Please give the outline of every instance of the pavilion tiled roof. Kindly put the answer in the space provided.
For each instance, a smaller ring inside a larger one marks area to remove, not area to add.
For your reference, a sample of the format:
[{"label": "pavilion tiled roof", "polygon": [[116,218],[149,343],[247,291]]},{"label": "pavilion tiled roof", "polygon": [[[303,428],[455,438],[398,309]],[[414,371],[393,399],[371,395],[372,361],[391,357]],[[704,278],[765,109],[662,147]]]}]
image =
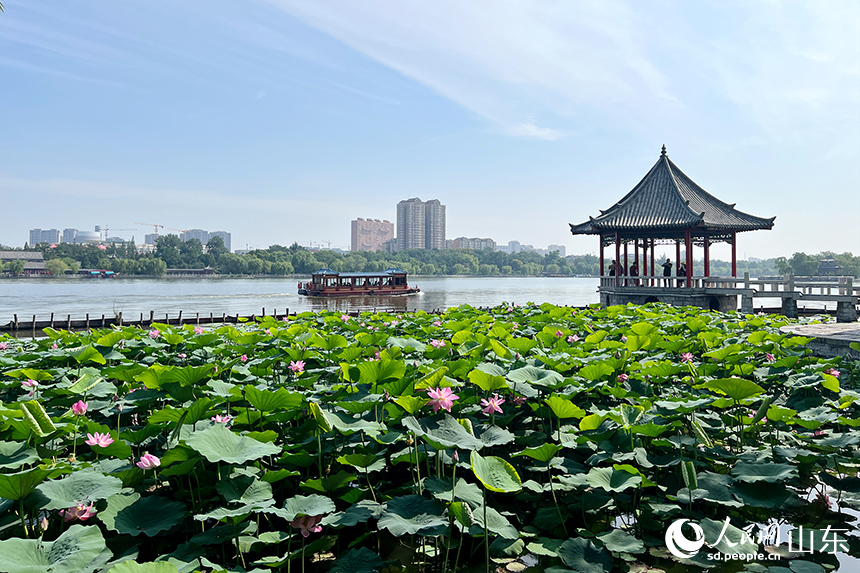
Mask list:
[{"label": "pavilion tiled roof", "polygon": [[570,224],[572,234],[596,234],[609,231],[657,231],[680,230],[693,227],[699,230],[714,232],[746,231],[772,228],[775,217],[769,218],[756,217],[735,209],[733,204],[727,204],[706,192],[686,175],[669,159],[664,145],[660,157],[648,173],[631,191],[615,204],[598,216],[578,225]]}]

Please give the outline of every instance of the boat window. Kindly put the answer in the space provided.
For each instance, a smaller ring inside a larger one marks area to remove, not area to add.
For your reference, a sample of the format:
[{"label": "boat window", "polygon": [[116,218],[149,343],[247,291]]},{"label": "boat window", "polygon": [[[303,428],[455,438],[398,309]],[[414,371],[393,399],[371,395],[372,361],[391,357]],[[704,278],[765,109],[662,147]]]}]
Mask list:
[{"label": "boat window", "polygon": [[360,287],[364,286],[366,281],[364,277],[355,277],[353,281],[354,286],[356,286]]},{"label": "boat window", "polygon": [[379,286],[380,282],[380,281],[379,277],[372,277],[368,278],[368,285],[371,286]]},{"label": "boat window", "polygon": [[329,278],[326,278],[324,283],[326,287],[333,287],[337,286],[338,281],[338,277],[333,277]]},{"label": "boat window", "polygon": [[399,286],[401,286],[405,285],[405,277],[401,277],[395,277],[395,284]]}]

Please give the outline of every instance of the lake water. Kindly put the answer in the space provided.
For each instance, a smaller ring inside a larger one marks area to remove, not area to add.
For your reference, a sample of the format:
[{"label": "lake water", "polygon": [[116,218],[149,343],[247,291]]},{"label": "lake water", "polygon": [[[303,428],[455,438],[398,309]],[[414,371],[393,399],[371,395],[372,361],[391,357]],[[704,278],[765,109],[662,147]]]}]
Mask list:
[{"label": "lake water", "polygon": [[475,306],[493,306],[502,303],[549,302],[560,305],[581,306],[599,302],[597,278],[489,277],[412,277],[409,284],[419,286],[422,292],[415,295],[391,297],[350,297],[339,299],[318,299],[296,295],[298,278],[166,278],[162,279],[122,278],[104,280],[84,279],[20,279],[0,281],[0,323],[11,321],[17,312],[19,320],[31,319],[34,314],[40,319],[46,319],[54,312],[57,319],[71,314],[73,318],[83,318],[88,312],[92,318],[122,312],[126,319],[133,320],[154,310],[156,318],[169,314],[174,318],[181,309],[185,318],[200,314],[259,315],[264,307],[267,314],[325,309],[348,311],[394,309],[402,311],[443,309],[464,304]]},{"label": "lake water", "polygon": [[[152,310],[157,320],[168,314],[175,319],[181,309],[186,319],[197,314],[260,315],[265,308],[267,314],[327,309],[348,312],[368,310],[431,311],[465,304],[484,307],[503,303],[547,302],[569,306],[583,306],[599,302],[597,278],[513,277],[412,277],[409,284],[419,286],[422,292],[416,295],[389,297],[308,298],[296,294],[298,278],[183,278],[49,279],[27,278],[0,281],[0,324],[8,323],[16,313],[22,322],[36,315],[38,320],[47,320],[53,312],[58,321],[70,314],[75,318],[109,316],[122,311],[125,320],[136,320],[142,312],[147,319]],[[779,299],[756,299],[755,307],[779,307]]]}]

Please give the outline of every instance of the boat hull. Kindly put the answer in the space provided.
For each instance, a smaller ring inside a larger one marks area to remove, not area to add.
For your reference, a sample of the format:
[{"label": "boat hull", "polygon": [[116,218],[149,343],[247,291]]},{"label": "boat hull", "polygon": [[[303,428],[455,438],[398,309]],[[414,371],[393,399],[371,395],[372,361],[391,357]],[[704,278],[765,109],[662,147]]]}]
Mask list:
[{"label": "boat hull", "polygon": [[304,289],[299,289],[297,294],[312,297],[322,297],[326,298],[337,297],[360,296],[393,296],[415,294],[421,292],[418,287],[402,289],[382,288],[368,290],[358,289],[328,289],[324,290]]}]

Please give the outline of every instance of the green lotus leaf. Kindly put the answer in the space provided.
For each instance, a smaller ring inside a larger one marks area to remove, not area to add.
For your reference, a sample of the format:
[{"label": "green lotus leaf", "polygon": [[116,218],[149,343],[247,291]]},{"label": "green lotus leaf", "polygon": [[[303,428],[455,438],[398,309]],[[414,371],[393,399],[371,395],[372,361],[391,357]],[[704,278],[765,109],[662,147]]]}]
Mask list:
[{"label": "green lotus leaf", "polygon": [[40,459],[35,449],[29,447],[26,443],[10,441],[0,441],[0,468],[16,469],[24,465],[32,463]]},{"label": "green lotus leaf", "polygon": [[[68,390],[74,394],[82,394],[89,393],[104,380],[103,376],[95,375],[91,373],[84,373],[79,379],[68,387]],[[114,393],[116,388],[111,388]]]},{"label": "green lotus leaf", "polygon": [[426,436],[446,448],[456,448],[472,450],[483,448],[483,443],[468,431],[456,420],[445,413],[441,419],[435,418],[425,418],[418,420],[410,416],[404,418],[402,422],[405,427],[413,432],[418,436]]},{"label": "green lotus leaf", "polygon": [[[475,483],[469,483],[462,478],[458,478],[456,485],[454,487],[453,498],[467,503],[473,508],[480,506],[483,502],[483,495],[481,490]],[[446,479],[434,477],[428,478],[424,481],[424,489],[429,492],[438,500],[445,503],[452,502],[452,483],[450,479]]]},{"label": "green lotus leaf", "polygon": [[605,416],[598,414],[594,413],[584,417],[580,422],[579,426],[580,430],[585,431],[590,430],[594,430],[598,429],[605,419]]},{"label": "green lotus leaf", "polygon": [[725,554],[751,554],[758,553],[759,547],[755,542],[750,540],[749,536],[742,530],[731,524],[724,521],[717,521],[707,518],[698,521],[704,533],[704,539],[707,545]]},{"label": "green lotus leaf", "polygon": [[591,540],[579,537],[566,540],[558,549],[558,555],[566,565],[579,573],[605,573],[611,571],[613,560],[611,554],[603,547],[599,547]]},{"label": "green lotus leaf", "polygon": [[379,471],[385,468],[386,464],[385,458],[374,454],[362,454],[355,453],[344,455],[337,458],[337,461],[343,464],[352,466],[363,470],[368,473]]},{"label": "green lotus leaf", "polygon": [[27,424],[37,436],[43,437],[56,431],[56,427],[40,402],[35,400],[32,400],[20,403],[20,408],[24,414],[24,418]]},{"label": "green lotus leaf", "polygon": [[73,507],[80,503],[86,503],[108,498],[120,492],[122,488],[122,480],[91,470],[76,471],[67,477],[43,483],[35,489],[49,500],[43,509],[63,509]]},{"label": "green lotus leaf", "polygon": [[104,357],[100,352],[90,345],[85,347],[69,350],[68,354],[72,356],[79,364],[83,364],[87,362],[93,362],[98,364],[105,365],[106,361]]},{"label": "green lotus leaf", "polygon": [[383,562],[379,555],[366,548],[362,547],[357,549],[352,549],[337,560],[335,564],[329,571],[329,573],[377,573],[382,570]]},{"label": "green lotus leaf", "polygon": [[324,525],[331,526],[336,528],[349,527],[366,522],[372,518],[378,519],[381,515],[384,508],[381,504],[368,500],[362,500],[356,504],[352,505],[344,511],[332,514],[326,515],[321,522]]},{"label": "green lotus leaf", "polygon": [[627,489],[639,486],[642,481],[642,477],[622,470],[616,470],[613,468],[592,468],[586,475],[585,479],[589,485],[609,491],[621,492]]},{"label": "green lotus leaf", "polygon": [[394,360],[382,357],[378,360],[364,362],[358,365],[360,373],[360,383],[374,385],[402,378],[406,371],[405,363],[401,360]]},{"label": "green lotus leaf", "polygon": [[330,498],[315,494],[308,496],[294,496],[286,500],[284,507],[284,515],[286,520],[291,521],[300,515],[316,516],[329,514],[335,512],[336,508],[333,502]]},{"label": "green lotus leaf", "polygon": [[191,434],[185,441],[188,446],[194,449],[211,462],[223,462],[235,464],[240,464],[269,455],[275,455],[281,452],[280,447],[270,443],[264,443],[245,436],[239,436],[220,424]]},{"label": "green lotus leaf", "polygon": [[419,495],[409,495],[395,498],[388,502],[378,522],[379,529],[387,529],[394,537],[399,537],[409,534],[417,534],[426,536],[443,535],[448,529],[448,521],[444,516],[444,506],[436,501],[426,499]]},{"label": "green lotus leaf", "polygon": [[581,418],[586,416],[586,411],[578,406],[574,405],[570,399],[563,398],[557,395],[554,395],[547,399],[546,403],[557,417],[562,419],[571,418]]},{"label": "green lotus leaf", "polygon": [[54,542],[46,542],[36,539],[9,539],[0,541],[0,571],[19,573],[81,573],[106,549],[105,541],[98,526],[86,526],[75,524],[65,531]]},{"label": "green lotus leaf", "polygon": [[483,370],[475,369],[469,373],[468,377],[471,382],[479,387],[486,392],[502,389],[507,389],[508,385],[503,376],[489,374]]},{"label": "green lotus leaf", "polygon": [[534,347],[538,346],[538,342],[532,339],[526,338],[512,338],[507,340],[507,346],[511,349],[517,352],[523,356],[526,356]]},{"label": "green lotus leaf", "polygon": [[428,399],[415,396],[399,396],[393,401],[405,410],[408,414],[413,415],[422,407],[428,403]]},{"label": "green lotus leaf", "polygon": [[611,375],[615,372],[615,368],[614,368],[606,362],[592,362],[579,370],[578,375],[588,380],[595,381],[603,379]]},{"label": "green lotus leaf", "polygon": [[97,339],[95,344],[99,346],[103,346],[110,347],[114,346],[119,341],[124,339],[123,333],[118,331],[112,331]]},{"label": "green lotus leaf", "polygon": [[169,530],[184,521],[187,511],[184,504],[166,499],[157,495],[142,497],[137,493],[130,494],[117,494],[107,499],[107,508],[97,514],[108,529],[123,534],[135,536],[143,534],[150,537],[154,537],[161,532]]},{"label": "green lotus leaf", "polygon": [[755,396],[764,392],[763,388],[757,384],[748,380],[739,378],[725,378],[707,382],[703,386],[708,389],[725,395],[735,401],[740,401]]},{"label": "green lotus leaf", "polygon": [[284,388],[279,388],[275,391],[267,390],[261,390],[251,385],[246,385],[244,388],[244,395],[246,399],[253,407],[262,412],[267,412],[286,411],[298,409],[302,406],[304,399],[301,393],[295,392],[291,392]]},{"label": "green lotus leaf", "polygon": [[564,381],[564,377],[556,371],[539,368],[532,366],[525,366],[508,372],[506,376],[508,380],[516,384],[525,383],[536,384],[545,387],[553,387]]},{"label": "green lotus leaf", "polygon": [[597,536],[598,538],[605,546],[609,550],[614,553],[629,554],[636,554],[645,552],[644,542],[620,529],[613,529],[611,532]]},{"label": "green lotus leaf", "polygon": [[218,482],[215,487],[219,494],[229,503],[233,503],[257,507],[265,507],[273,505],[274,502],[271,484],[260,480],[251,476],[234,474],[230,479]]},{"label": "green lotus leaf", "polygon": [[163,561],[158,561],[146,563],[139,563],[129,560],[116,565],[110,569],[107,573],[179,573],[179,569],[174,564]]},{"label": "green lotus leaf", "polygon": [[15,473],[5,474],[0,474],[0,498],[12,500],[18,500],[27,497],[41,482],[50,477],[54,477],[71,472],[71,468],[57,468],[49,469],[45,466],[40,466]]},{"label": "green lotus leaf", "polygon": [[484,509],[483,505],[472,510],[471,514],[474,524],[470,528],[470,532],[473,536],[484,534],[485,530],[491,534],[509,540],[515,540],[519,538],[519,531],[511,524],[509,520],[495,509],[491,507],[486,507],[486,527],[484,521]]},{"label": "green lotus leaf", "polygon": [[551,443],[545,443],[541,446],[536,448],[527,448],[524,450],[512,455],[517,456],[528,456],[538,461],[549,462],[561,448],[559,445]]},{"label": "green lotus leaf", "polygon": [[743,482],[752,483],[761,481],[768,482],[776,482],[794,478],[798,476],[798,468],[788,464],[784,464],[769,462],[752,463],[744,462],[739,462],[731,469],[731,475],[736,479]]},{"label": "green lotus leaf", "polygon": [[513,466],[501,458],[494,456],[483,457],[476,451],[472,451],[471,456],[471,466],[475,475],[487,489],[498,492],[507,493],[519,492],[522,488],[522,481]]}]

